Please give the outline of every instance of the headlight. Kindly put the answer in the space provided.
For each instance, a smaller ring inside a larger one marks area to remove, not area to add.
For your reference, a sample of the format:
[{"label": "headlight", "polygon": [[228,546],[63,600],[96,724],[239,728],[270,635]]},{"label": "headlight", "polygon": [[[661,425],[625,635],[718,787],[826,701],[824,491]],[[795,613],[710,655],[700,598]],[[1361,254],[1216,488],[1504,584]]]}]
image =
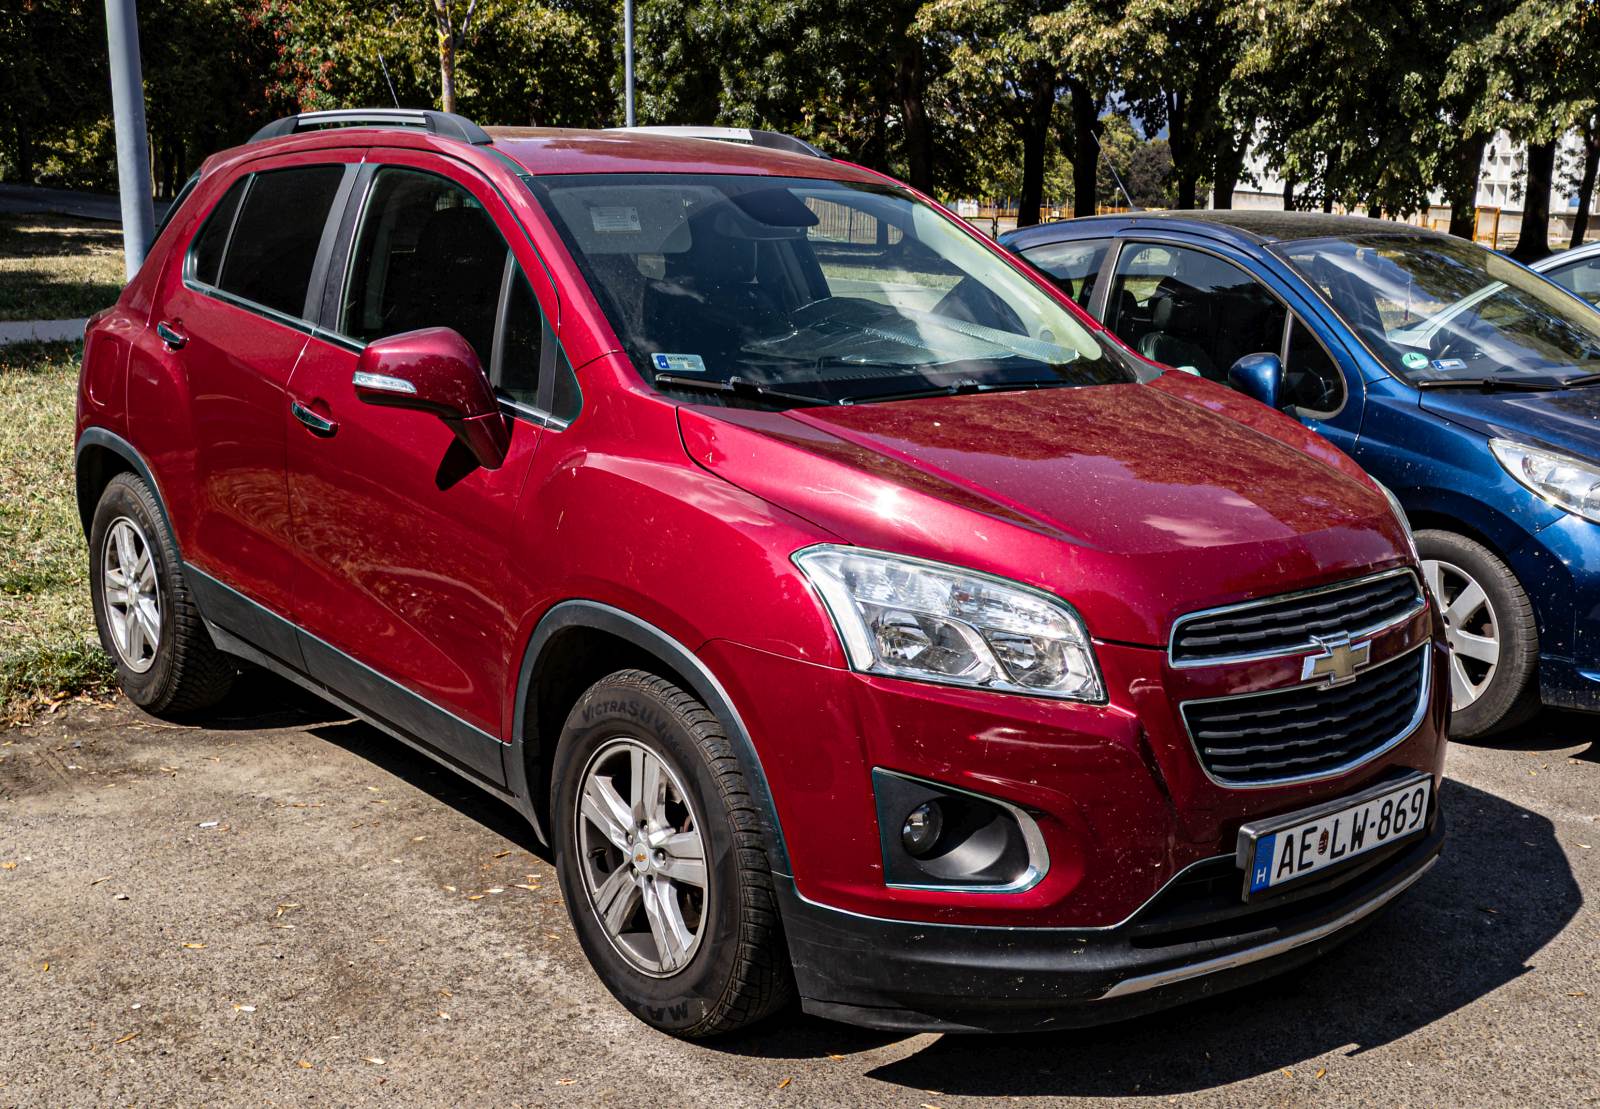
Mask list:
[{"label": "headlight", "polygon": [[1538,495],[1569,512],[1600,524],[1600,467],[1570,456],[1529,446],[1508,439],[1492,439],[1489,446],[1495,457],[1514,479]]},{"label": "headlight", "polygon": [[1103,701],[1104,691],[1087,632],[1077,614],[1064,601],[1024,585],[946,565],[849,547],[822,545],[798,552],[793,558],[820,593],[840,635],[851,666],[859,671],[965,686],[1084,701]]},{"label": "headlight", "polygon": [[1420,561],[1420,557],[1413,532],[1407,515],[1397,498],[1389,488],[1381,482],[1373,479],[1378,488],[1382,491],[1387,499],[1394,514],[1401,527],[1406,539],[1410,553],[1414,559]]}]

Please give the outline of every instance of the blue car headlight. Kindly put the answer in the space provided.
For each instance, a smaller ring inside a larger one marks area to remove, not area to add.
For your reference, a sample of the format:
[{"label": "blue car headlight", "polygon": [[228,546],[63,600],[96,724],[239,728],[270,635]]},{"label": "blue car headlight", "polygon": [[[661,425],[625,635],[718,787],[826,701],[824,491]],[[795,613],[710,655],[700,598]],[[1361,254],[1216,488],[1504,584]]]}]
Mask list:
[{"label": "blue car headlight", "polygon": [[1571,456],[1505,439],[1491,439],[1491,452],[1512,477],[1531,491],[1558,507],[1592,522],[1600,523],[1600,466]]}]

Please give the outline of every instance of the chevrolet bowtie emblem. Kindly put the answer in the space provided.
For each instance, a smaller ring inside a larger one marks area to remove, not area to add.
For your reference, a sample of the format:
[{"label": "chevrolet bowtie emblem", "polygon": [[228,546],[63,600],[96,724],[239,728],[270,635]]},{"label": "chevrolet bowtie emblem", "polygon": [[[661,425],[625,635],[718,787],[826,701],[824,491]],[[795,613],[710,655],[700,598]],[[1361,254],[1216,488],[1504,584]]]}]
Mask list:
[{"label": "chevrolet bowtie emblem", "polygon": [[1325,680],[1320,684],[1324,688],[1342,685],[1354,681],[1358,671],[1370,661],[1371,640],[1352,644],[1346,634],[1332,637],[1313,637],[1321,649],[1320,653],[1306,657],[1303,662],[1301,680],[1305,682],[1320,678]]}]

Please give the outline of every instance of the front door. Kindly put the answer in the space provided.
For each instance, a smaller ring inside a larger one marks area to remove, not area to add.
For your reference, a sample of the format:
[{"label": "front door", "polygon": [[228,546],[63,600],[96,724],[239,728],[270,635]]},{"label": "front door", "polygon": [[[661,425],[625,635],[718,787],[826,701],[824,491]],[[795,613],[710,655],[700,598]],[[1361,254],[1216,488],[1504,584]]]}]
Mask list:
[{"label": "front door", "polygon": [[501,780],[502,710],[514,676],[513,641],[526,592],[511,555],[510,532],[521,487],[542,430],[538,419],[509,416],[510,452],[497,470],[479,468],[442,421],[427,413],[366,405],[358,399],[351,382],[363,344],[381,337],[436,325],[454,328],[473,348],[511,411],[536,397],[541,345],[547,336],[538,299],[506,241],[516,228],[493,192],[465,170],[447,176],[435,159],[429,164],[368,164],[365,202],[325,323],[311,341],[289,384],[302,421],[291,429],[288,453],[289,496],[301,559],[295,583],[308,672],[481,777]]}]

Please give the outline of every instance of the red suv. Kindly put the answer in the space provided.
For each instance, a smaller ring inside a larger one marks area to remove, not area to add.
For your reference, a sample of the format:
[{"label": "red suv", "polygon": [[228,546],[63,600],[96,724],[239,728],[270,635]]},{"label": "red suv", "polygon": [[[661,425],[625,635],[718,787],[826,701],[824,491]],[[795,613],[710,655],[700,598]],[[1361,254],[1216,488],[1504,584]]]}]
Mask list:
[{"label": "red suv", "polygon": [[1296,421],[1216,384],[1145,362],[976,232],[916,192],[780,135],[484,130],[454,115],[395,111],[294,116],[205,163],[119,302],[89,326],[78,410],[77,479],[99,629],[129,698],[153,712],[194,712],[221,697],[244,659],[314,690],[517,807],[550,845],[578,938],[607,987],[646,1023],[689,1037],[739,1028],[798,997],[808,1012],[888,1028],[1036,1028],[1106,1021],[1244,983],[1312,959],[1417,880],[1441,849],[1438,795],[1448,702],[1443,631],[1421,587],[1405,521],[1373,480]]}]

